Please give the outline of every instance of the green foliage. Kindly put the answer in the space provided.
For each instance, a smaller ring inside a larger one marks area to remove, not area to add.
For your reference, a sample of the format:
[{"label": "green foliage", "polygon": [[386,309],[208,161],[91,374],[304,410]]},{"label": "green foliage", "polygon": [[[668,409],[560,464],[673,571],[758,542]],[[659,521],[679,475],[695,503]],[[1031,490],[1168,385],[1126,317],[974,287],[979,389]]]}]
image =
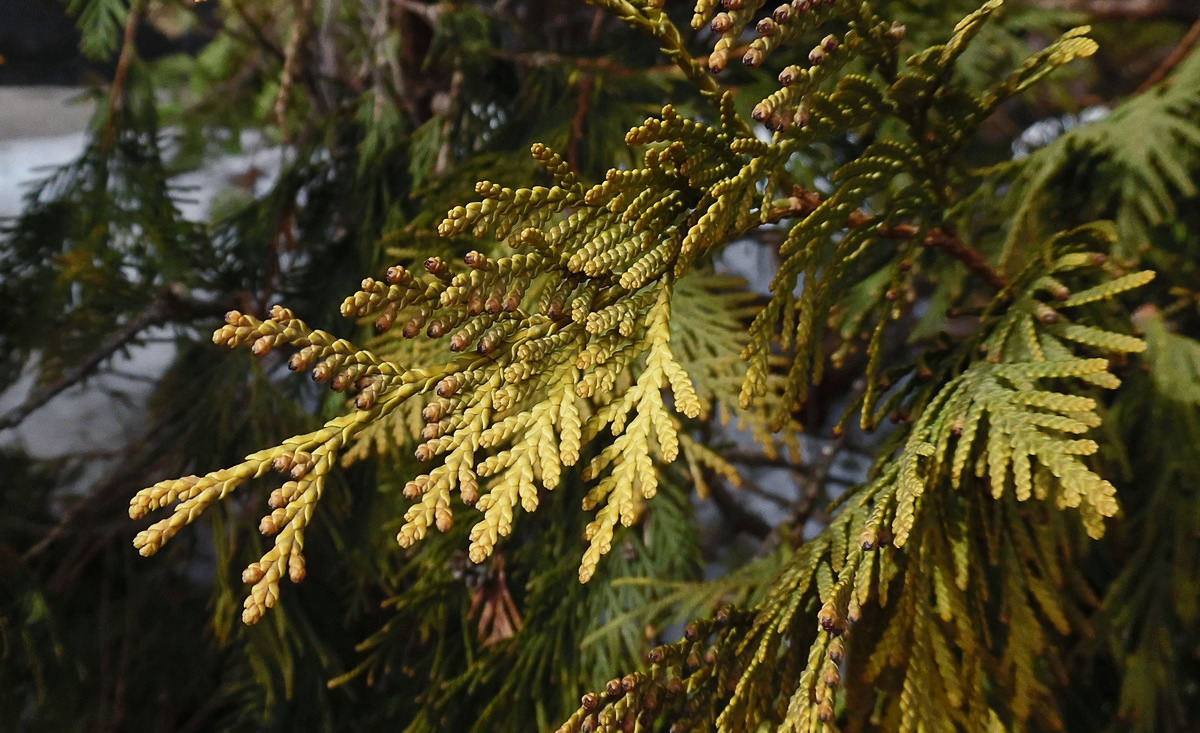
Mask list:
[{"label": "green foliage", "polygon": [[[678,11],[661,3],[595,0],[596,10],[556,4],[241,4],[220,17],[218,35],[198,57],[146,64],[130,48],[85,156],[41,182],[8,230],[1,289],[19,317],[0,336],[8,377],[33,369],[52,396],[158,326],[171,328],[180,353],[150,403],[155,426],[113,481],[150,483],[128,505],[133,520],[167,510],[133,539],[140,553],[204,560],[199,584],[172,562],[145,563],[170,580],[209,625],[211,685],[152,725],[168,730],[189,715],[218,729],[396,727],[412,730],[702,730],[1187,728],[1200,712],[1197,690],[1170,681],[1196,675],[1197,446],[1200,387],[1197,52],[1184,55],[1160,83],[1022,159],[1006,160],[1011,122],[1049,113],[1029,89],[1066,90],[1100,49],[1080,15],[978,2],[799,0],[765,13],[762,2],[702,1]],[[39,542],[31,531],[6,551],[17,571],[0,630],[25,629],[10,671],[24,704],[85,683],[48,650],[83,612],[46,585],[74,557],[57,537],[90,527],[72,513]],[[205,225],[185,221],[169,174],[238,145],[242,130],[258,130],[287,149],[268,194],[228,196]],[[94,2],[78,9],[91,51],[112,52],[129,11]],[[213,310],[228,311],[212,342],[248,349],[257,361],[224,358],[196,337]],[[744,250],[766,257],[769,293],[730,273]],[[793,499],[757,485],[763,467],[803,478]],[[865,476],[835,478],[837,458],[856,451],[873,457]],[[119,678],[141,675],[158,638],[147,632]],[[125,619],[153,617],[170,598],[133,596]],[[27,491],[4,501],[55,522],[50,504]],[[258,534],[250,532],[258,482],[274,473]],[[719,507],[729,525],[707,524],[690,488]],[[783,507],[769,523],[749,509],[751,492]],[[327,397],[282,376],[284,365],[332,388]],[[62,718],[4,708],[32,730]],[[107,518],[97,546],[129,529]],[[750,559],[736,549],[738,529],[755,536]],[[212,540],[184,527],[211,517]],[[159,115],[179,128],[168,146]]]},{"label": "green foliage", "polygon": [[[1006,258],[1016,249],[1020,238],[1036,227],[1038,209],[1057,197],[1069,200],[1077,199],[1076,189],[1084,180],[1089,188],[1080,201],[1087,201],[1083,215],[1110,216],[1116,220],[1121,234],[1117,255],[1134,257],[1148,245],[1147,231],[1178,219],[1177,200],[1195,198],[1198,191],[1195,170],[1200,147],[1200,59],[1192,53],[1182,61],[1169,80],[1120,104],[1105,119],[1074,129],[1026,159],[1007,166],[1011,171],[1010,198],[1006,203],[1014,213],[1015,225],[1011,227],[1005,246]],[[1101,183],[1097,190],[1089,187],[1094,180]]]}]

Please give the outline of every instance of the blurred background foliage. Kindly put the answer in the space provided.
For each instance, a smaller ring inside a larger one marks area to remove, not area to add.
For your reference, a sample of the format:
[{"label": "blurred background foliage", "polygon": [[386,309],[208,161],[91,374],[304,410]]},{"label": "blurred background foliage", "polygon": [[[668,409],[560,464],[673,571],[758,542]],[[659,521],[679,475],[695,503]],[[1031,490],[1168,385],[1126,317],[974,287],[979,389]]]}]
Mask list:
[{"label": "blurred background foliage", "polygon": [[[804,489],[794,502],[760,516],[724,478],[670,471],[644,523],[619,533],[614,551],[588,586],[574,581],[585,516],[575,509],[583,488],[571,480],[484,565],[466,562],[463,524],[402,552],[393,539],[405,502],[400,491],[415,469],[410,446],[395,445],[336,474],[309,539],[309,576],[257,627],[240,625],[241,568],[261,555],[256,502],[242,497],[208,512],[208,530],[184,533],[153,563],[135,555],[126,507],[131,491],[165,477],[208,471],[319,422],[342,408],[342,398],[288,375],[282,359],[257,360],[213,346],[209,334],[228,308],[257,314],[279,301],[338,336],[366,338],[366,327],[339,318],[338,305],[364,275],[429,255],[460,257],[474,244],[437,238],[432,230],[448,208],[471,198],[475,180],[535,181],[529,145],[538,140],[561,152],[585,182],[632,161],[623,134],[668,101],[685,111],[707,104],[652,43],[597,9],[575,0],[430,3],[423,0],[70,0],[82,60],[63,75],[87,78],[96,111],[83,154],[30,187],[21,216],[4,223],[0,267],[0,379],[29,391],[0,421],[9,431],[51,399],[68,399],[80,385],[101,385],[120,359],[149,342],[169,342],[173,355],[139,410],[141,424],[97,453],[42,458],[12,441],[0,457],[0,729],[21,731],[504,730],[553,727],[575,708],[581,693],[638,664],[647,648],[724,602],[758,598],[839,484],[827,465],[743,456],[745,469],[782,468]],[[1195,128],[1157,128],[1167,118],[1144,105],[1058,137],[1088,108],[1108,108],[1137,93],[1181,44],[1200,11],[1192,2],[1045,2],[1013,2],[964,57],[959,73],[982,86],[1076,23],[1091,23],[1102,50],[1000,108],[963,156],[976,166],[1007,166],[1017,156],[1049,148],[1034,165],[1013,167],[1011,186],[979,193],[980,218],[1012,218],[1040,234],[1104,215],[1148,247],[1175,329],[1146,332],[1187,356],[1162,368],[1197,369],[1200,212],[1196,188]],[[1200,723],[1198,608],[1200,399],[1156,391],[1152,371],[1108,405],[1127,451],[1104,457],[1139,491],[1122,493],[1125,518],[1080,564],[1095,598],[1093,635],[1070,640],[1057,663],[1075,681],[1061,712],[1070,729],[1184,729]],[[941,42],[977,0],[891,0],[880,5],[908,27],[905,49]],[[251,166],[223,181],[208,211],[184,215],[191,192],[179,177],[227,156],[262,146],[282,152],[271,169]],[[808,448],[821,446],[854,385],[834,370],[810,407]],[[847,138],[806,151],[794,168],[807,184],[865,143]],[[774,88],[773,76],[731,65],[722,78],[745,111]],[[1195,88],[1153,93],[1155,102],[1200,119]],[[872,444],[853,435],[836,445],[866,457]],[[691,4],[668,2],[665,9],[686,28]],[[697,478],[713,486],[709,505],[693,497]],[[706,28],[688,46],[701,56],[712,36]],[[11,66],[35,59],[0,48]]]}]

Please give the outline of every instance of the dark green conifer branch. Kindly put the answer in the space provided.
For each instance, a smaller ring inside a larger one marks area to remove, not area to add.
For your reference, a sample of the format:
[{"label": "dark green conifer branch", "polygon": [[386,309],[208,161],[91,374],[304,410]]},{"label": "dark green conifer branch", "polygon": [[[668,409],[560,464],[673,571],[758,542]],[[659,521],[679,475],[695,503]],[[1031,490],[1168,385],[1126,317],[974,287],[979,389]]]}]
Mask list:
[{"label": "dark green conifer branch", "polygon": [[[305,650],[318,649],[322,683],[404,687],[367,725],[405,721],[413,731],[561,726],[560,730],[1033,729],[1127,716],[1148,731],[1166,718],[1187,720],[1191,698],[1146,682],[1152,673],[1185,675],[1195,635],[1193,510],[1195,397],[1200,391],[1192,211],[1200,140],[1196,53],[1183,57],[1159,85],[1025,157],[995,165],[996,114],[1057,68],[1098,52],[1089,27],[1062,32],[1061,16],[992,1],[948,5],[964,17],[950,28],[919,2],[701,0],[690,13],[692,29],[714,45],[701,57],[668,3],[594,0],[670,62],[642,76],[628,60],[588,57],[602,21],[566,25],[563,43],[542,57],[524,46],[546,9],[502,4],[232,5],[213,44],[192,64],[149,66],[128,41],[143,5],[94,0],[77,4],[95,53],[123,49],[107,130],[78,165],[46,180],[13,230],[14,258],[0,258],[1,289],[29,326],[2,335],[7,371],[14,375],[38,349],[35,311],[57,311],[64,340],[39,363],[47,382],[88,360],[87,318],[121,332],[164,287],[231,293],[238,303],[212,341],[248,348],[264,365],[250,380],[231,369],[215,392],[253,396],[284,363],[332,389],[322,420],[252,440],[260,447],[225,469],[157,482],[132,499],[131,517],[169,510],[134,539],[150,555],[203,514],[216,515],[218,565],[248,561],[242,619],[256,643],[250,678],[280,692],[288,710],[335,709],[269,672]],[[192,75],[207,81],[172,102],[189,154],[211,150],[195,119],[266,130],[295,154],[266,198],[223,203],[211,228],[183,222],[169,187],[152,82]],[[810,480],[787,513],[799,526],[754,525],[769,553],[722,582],[696,582],[701,551],[687,490],[724,497],[755,482],[734,453],[713,442],[716,423],[735,425],[760,444],[763,460]],[[343,624],[359,635],[334,654],[301,601],[334,586],[354,598]],[[258,546],[220,524],[249,504],[229,495],[276,472]],[[1122,686],[1111,711],[1074,711],[1064,690],[1087,663]],[[339,307],[358,329],[323,331],[332,276],[378,266]],[[773,261],[768,295],[725,272],[743,239]],[[842,445],[875,453],[868,477],[845,491],[824,486]],[[653,647],[642,669],[611,680],[565,717],[586,678],[627,668],[647,639]],[[834,435],[829,456],[802,468],[801,426]],[[237,600],[218,577],[217,637],[231,640]],[[50,225],[62,225],[55,262],[33,266]],[[146,481],[217,463],[201,452]],[[699,615],[677,643],[660,643],[680,614]],[[1046,33],[1031,56],[1015,34],[1025,23]],[[231,106],[223,100],[247,77],[265,81]],[[355,470],[368,491],[345,490],[341,469]],[[56,276],[60,287],[32,302],[33,285]],[[549,103],[527,89],[542,86],[569,103]],[[1077,646],[1068,674],[1056,650]],[[289,598],[280,586],[315,575]],[[504,157],[515,146],[532,153],[520,163]],[[1162,417],[1171,435],[1148,439]],[[247,397],[237,414],[269,404]]]},{"label": "dark green conifer branch", "polygon": [[[276,543],[243,577],[254,585],[243,618],[252,623],[277,601],[282,576],[298,582],[305,576],[304,534],[329,472],[360,432],[411,399],[419,399],[426,424],[415,457],[438,464],[404,487],[413,503],[396,538],[404,548],[454,523],[453,495],[484,514],[470,532],[470,559],[481,563],[513,528],[518,506],[529,513],[606,428],[615,439],[587,462],[581,478],[598,482],[582,503],[597,516],[586,529],[580,580],[586,582],[612,545],[614,527],[633,524],[657,489],[656,458],[669,464],[679,454],[679,423],[662,399],[661,389],[670,387],[676,413],[694,420],[707,410],[671,348],[671,312],[676,283],[726,243],[800,205],[784,244],[771,302],[755,317],[743,358],[749,363],[739,399],[741,409],[772,403],[772,428],[780,428],[820,376],[826,320],[817,316],[838,306],[840,293],[878,267],[877,247],[888,246],[887,286],[858,317],[878,319],[868,350],[863,426],[872,427],[881,383],[879,367],[885,323],[899,316],[894,294],[910,283],[921,237],[895,240],[893,227],[903,223],[919,234],[937,223],[948,192],[940,189],[950,151],[975,128],[989,107],[1054,66],[1094,51],[1095,45],[1074,31],[1029,61],[1020,73],[982,98],[949,86],[954,61],[999,3],[994,1],[960,23],[947,45],[915,55],[888,89],[862,73],[841,75],[832,94],[817,89],[826,72],[785,71],[787,86],[755,107],[754,117],[778,131],[770,144],[745,135],[728,93],[722,98],[717,125],[686,118],[669,105],[626,135],[627,145],[646,148],[641,167],[609,171],[605,181],[587,189],[560,156],[539,143],[531,151],[554,185],[513,190],[484,180],[475,187],[481,201],[452,209],[438,229],[442,237],[491,235],[519,253],[494,259],[478,251],[466,255],[467,270],[455,273],[439,256],[426,259],[422,276],[394,265],[383,282],[368,278],[342,306],[343,316],[373,319],[379,332],[401,323],[404,338],[449,339],[449,351],[464,355],[427,366],[401,366],[306,325],[285,308],[276,307],[267,322],[233,311],[213,341],[233,346],[248,344],[258,357],[285,343],[300,348],[288,364],[293,370],[312,369],[315,380],[357,392],[355,411],[222,472],[159,483],[137,495],[130,509],[133,518],[176,503],[173,515],[139,534],[135,544],[148,555],[243,482],[274,469],[292,477],[272,497],[260,529]],[[799,147],[893,116],[900,118],[908,135],[877,140],[833,174],[834,192],[811,210],[797,197],[775,203],[777,172]],[[841,41],[831,35],[809,57],[811,68],[818,71],[839,48],[873,50],[883,57],[903,32],[879,19],[866,4],[833,2],[807,8],[817,26],[838,16],[851,27]],[[767,394],[769,355],[784,313],[796,329],[783,338],[796,352],[780,394]],[[635,9],[622,5],[626,21],[664,33],[665,15],[628,15]],[[1081,490],[1097,514],[1111,514],[1110,503]],[[868,202],[886,213],[871,218],[861,213]],[[800,273],[807,275],[798,302],[793,296]]]}]

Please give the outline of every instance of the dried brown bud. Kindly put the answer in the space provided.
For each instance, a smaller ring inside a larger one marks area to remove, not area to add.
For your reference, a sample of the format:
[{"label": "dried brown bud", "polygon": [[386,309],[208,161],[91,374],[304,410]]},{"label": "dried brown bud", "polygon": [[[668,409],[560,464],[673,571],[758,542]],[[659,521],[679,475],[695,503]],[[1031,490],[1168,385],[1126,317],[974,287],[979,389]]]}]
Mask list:
[{"label": "dried brown bud", "polygon": [[447,272],[447,267],[444,261],[440,257],[434,256],[425,260],[424,265],[425,269],[430,273],[440,277],[444,276]]},{"label": "dried brown bud", "polygon": [[818,616],[818,621],[820,625],[825,631],[837,635],[841,633],[834,630],[843,626],[843,621],[830,602],[826,602],[819,611]]},{"label": "dried brown bud", "polygon": [[403,492],[404,497],[411,500],[419,498],[424,492],[424,484],[420,481],[414,480],[406,483]]},{"label": "dried brown bud", "polygon": [[726,68],[727,62],[727,53],[723,50],[719,50],[710,55],[708,61],[708,67],[711,74],[719,74]]},{"label": "dried brown bud", "polygon": [[830,34],[823,38],[820,45],[822,49],[828,53],[831,53],[837,49],[840,43],[838,38],[834,35]]},{"label": "dried brown bud", "polygon": [[714,33],[723,34],[727,32],[732,28],[733,22],[732,18],[727,12],[722,12],[715,15],[711,23],[711,28]]},{"label": "dried brown bud", "polygon": [[289,578],[293,584],[297,584],[303,581],[306,576],[306,564],[302,555],[297,552],[295,552],[288,557],[288,564]]},{"label": "dried brown bud", "polygon": [[445,407],[444,403],[435,401],[428,404],[422,409],[422,417],[427,422],[436,422],[444,415]]},{"label": "dried brown bud", "polygon": [[414,452],[414,455],[418,461],[426,462],[432,459],[433,455],[432,449],[428,443],[419,444]]},{"label": "dried brown bud", "polygon": [[382,312],[374,322],[374,327],[377,333],[383,333],[390,329],[395,322],[396,313],[394,309],[390,308]]},{"label": "dried brown bud", "polygon": [[271,336],[262,336],[254,341],[251,347],[252,354],[257,357],[262,357],[269,353],[273,345]]},{"label": "dried brown bud", "polygon": [[823,723],[828,723],[832,721],[834,717],[834,711],[832,705],[828,702],[823,702],[817,707],[818,715],[818,719]]},{"label": "dried brown bud", "polygon": [[581,704],[584,709],[589,710],[593,710],[598,706],[600,701],[596,694],[589,692],[581,697]]},{"label": "dried brown bud", "polygon": [[328,381],[333,375],[333,369],[331,365],[328,361],[321,361],[312,369],[312,377],[314,381],[321,383]]},{"label": "dried brown bud", "polygon": [[809,123],[810,115],[808,108],[802,104],[798,108],[793,117],[793,124],[797,127],[803,128]]},{"label": "dried brown bud", "polygon": [[402,284],[408,281],[410,276],[407,270],[402,265],[395,265],[388,268],[386,272],[386,278],[390,284]]},{"label": "dried brown bud", "polygon": [[233,326],[239,325],[244,315],[239,310],[230,310],[225,315],[225,321],[228,325]]},{"label": "dried brown bud", "polygon": [[302,369],[306,368],[307,364],[302,351],[292,355],[288,361],[288,369],[291,371],[299,371]]},{"label": "dried brown bud", "polygon": [[420,332],[425,320],[424,314],[418,313],[411,318],[405,325],[402,332],[403,338],[410,339],[415,338]]},{"label": "dried brown bud", "polygon": [[459,490],[460,497],[466,506],[473,506],[477,502],[480,496],[477,483],[473,480],[461,480]]},{"label": "dried brown bud", "polygon": [[749,67],[754,68],[760,66],[765,59],[766,53],[758,48],[750,47],[743,56],[743,64]]},{"label": "dried brown bud", "polygon": [[756,24],[756,31],[762,36],[772,36],[779,29],[775,21],[771,18],[763,18]]},{"label": "dried brown bud", "polygon": [[266,536],[270,536],[276,534],[279,528],[277,526],[272,514],[268,514],[263,517],[260,522],[259,529],[260,533]]},{"label": "dried brown bud", "polygon": [[826,59],[826,52],[822,47],[818,46],[811,50],[808,57],[811,66],[818,66]]},{"label": "dried brown bud", "polygon": [[430,323],[430,324],[426,330],[426,334],[429,338],[438,339],[444,336],[447,330],[446,324],[442,319],[437,319]]},{"label": "dried brown bud", "polygon": [[304,478],[312,464],[307,461],[301,461],[300,456],[296,456],[296,462],[292,469],[288,471],[288,475],[293,477],[296,481]]},{"label": "dried brown bud", "polygon": [[771,115],[771,108],[763,102],[759,102],[753,109],[751,115],[754,120],[760,123],[765,122]]},{"label": "dried brown bud", "polygon": [[896,43],[900,42],[905,37],[906,31],[906,26],[898,22],[893,22],[890,28],[885,33],[885,37],[889,40]]},{"label": "dried brown bud", "polygon": [[786,5],[781,5],[774,10],[772,16],[775,22],[781,24],[786,23],[792,18],[792,6]]},{"label": "dried brown bud", "polygon": [[605,691],[607,696],[610,698],[616,698],[622,696],[624,692],[621,679],[617,678],[609,681],[606,685]]},{"label": "dried brown bud", "polygon": [[350,386],[351,380],[350,374],[346,371],[341,371],[335,374],[330,382],[331,389],[338,392],[342,392]]},{"label": "dried brown bud", "polygon": [[840,638],[836,638],[830,644],[828,652],[828,656],[831,661],[836,664],[840,664],[844,657],[844,643]]},{"label": "dried brown bud", "polygon": [[464,260],[467,265],[474,269],[486,269],[487,259],[483,253],[474,250],[469,252],[464,256]]},{"label": "dried brown bud", "polygon": [[435,391],[439,397],[448,397],[457,392],[460,386],[460,381],[458,375],[449,375],[438,382]]},{"label": "dried brown bud", "polygon": [[294,464],[295,458],[293,453],[283,453],[273,458],[273,466],[274,470],[283,473],[290,471]]},{"label": "dried brown bud", "polygon": [[242,577],[242,582],[249,584],[257,583],[264,577],[265,572],[259,563],[255,562],[249,565],[243,572]]}]

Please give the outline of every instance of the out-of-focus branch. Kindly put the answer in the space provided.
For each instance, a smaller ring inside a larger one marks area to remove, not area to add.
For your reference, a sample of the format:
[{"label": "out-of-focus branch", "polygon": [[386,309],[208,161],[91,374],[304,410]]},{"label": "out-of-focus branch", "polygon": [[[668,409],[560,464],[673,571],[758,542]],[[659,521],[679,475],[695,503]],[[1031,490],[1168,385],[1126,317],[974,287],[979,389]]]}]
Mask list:
[{"label": "out-of-focus branch", "polygon": [[1156,70],[1135,90],[1134,94],[1140,94],[1153,87],[1161,81],[1180,63],[1193,51],[1200,40],[1200,18],[1198,18],[1178,45]]},{"label": "out-of-focus branch", "polygon": [[1026,0],[1031,5],[1043,8],[1084,12],[1096,19],[1105,20],[1138,19],[1160,17],[1190,20],[1200,16],[1200,4],[1192,0]]},{"label": "out-of-focus branch", "polygon": [[167,323],[189,321],[199,318],[219,316],[238,305],[233,298],[219,301],[195,301],[181,294],[178,287],[168,286],[143,310],[101,342],[99,346],[85,358],[66,371],[58,380],[40,389],[36,389],[19,405],[0,417],[0,430],[14,427],[57,395],[85,379],[116,352],[133,341],[145,329]]},{"label": "out-of-focus branch", "polygon": [[144,3],[136,2],[130,7],[125,26],[122,45],[109,95],[108,114],[104,129],[104,139],[107,145],[111,145],[116,133],[116,115],[121,106],[124,99],[124,92],[130,66],[132,59],[136,52],[136,37]]}]

